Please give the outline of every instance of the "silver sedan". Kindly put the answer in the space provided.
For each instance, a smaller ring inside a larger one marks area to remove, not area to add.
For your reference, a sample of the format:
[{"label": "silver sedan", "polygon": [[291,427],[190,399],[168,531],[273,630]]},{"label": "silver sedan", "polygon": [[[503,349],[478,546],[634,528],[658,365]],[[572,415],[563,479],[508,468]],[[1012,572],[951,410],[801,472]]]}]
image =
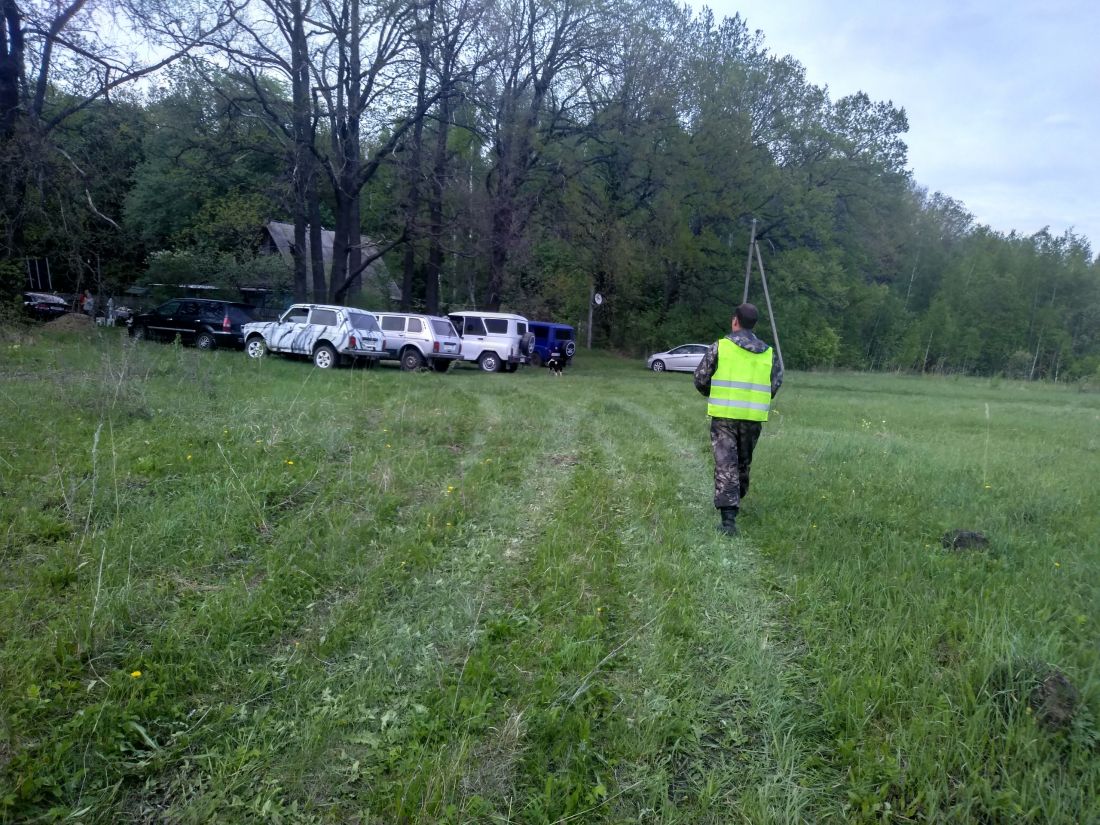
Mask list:
[{"label": "silver sedan", "polygon": [[708,346],[703,344],[685,344],[663,352],[656,353],[648,357],[646,364],[647,368],[655,372],[672,371],[684,371],[693,372],[708,350]]}]

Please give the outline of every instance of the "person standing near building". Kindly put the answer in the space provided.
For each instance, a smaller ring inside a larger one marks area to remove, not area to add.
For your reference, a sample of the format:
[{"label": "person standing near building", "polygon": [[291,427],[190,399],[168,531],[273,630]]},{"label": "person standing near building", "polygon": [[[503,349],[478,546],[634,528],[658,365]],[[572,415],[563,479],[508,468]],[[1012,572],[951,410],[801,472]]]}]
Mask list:
[{"label": "person standing near building", "polygon": [[753,304],[743,303],[737,307],[732,319],[730,334],[712,345],[693,373],[696,390],[709,399],[708,414],[711,418],[711,439],[715,462],[714,481],[714,503],[721,515],[720,532],[731,536],[738,534],[736,521],[741,501],[748,492],[750,467],[754,450],[769,412],[771,402],[783,382],[783,369],[772,348],[753,333],[758,317],[758,310]]}]

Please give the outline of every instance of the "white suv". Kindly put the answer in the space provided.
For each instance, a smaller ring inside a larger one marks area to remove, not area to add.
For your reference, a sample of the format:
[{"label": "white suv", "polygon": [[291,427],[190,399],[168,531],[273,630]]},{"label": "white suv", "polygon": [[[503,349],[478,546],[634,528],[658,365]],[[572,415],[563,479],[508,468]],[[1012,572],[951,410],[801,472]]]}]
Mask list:
[{"label": "white suv", "polygon": [[379,323],[383,336],[383,359],[398,359],[402,370],[409,371],[419,370],[429,363],[436,372],[445,372],[454,361],[461,358],[462,342],[449,319],[435,316],[390,312],[373,312]]},{"label": "white suv", "polygon": [[359,359],[375,360],[382,356],[382,335],[374,316],[364,311],[343,306],[311,304],[294,304],[285,311],[278,321],[249,323],[242,326],[246,354],[251,358],[262,358],[268,351],[308,356],[318,368],[327,369],[338,365],[343,361]]},{"label": "white suv", "polygon": [[520,364],[526,363],[534,347],[534,336],[528,329],[528,321],[525,317],[513,314],[471,311],[461,311],[448,314],[462,340],[461,354],[463,360],[477,363],[484,372],[495,372],[503,368],[509,372],[514,372]]}]

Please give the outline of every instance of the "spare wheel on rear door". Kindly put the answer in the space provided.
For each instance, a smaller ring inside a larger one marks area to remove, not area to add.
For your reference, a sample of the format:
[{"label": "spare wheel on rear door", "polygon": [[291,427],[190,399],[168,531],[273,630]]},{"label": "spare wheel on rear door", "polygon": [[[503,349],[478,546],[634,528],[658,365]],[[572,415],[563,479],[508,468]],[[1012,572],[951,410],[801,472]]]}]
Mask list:
[{"label": "spare wheel on rear door", "polygon": [[526,357],[530,356],[533,351],[535,342],[535,335],[529,331],[522,336],[520,343],[520,353]]}]

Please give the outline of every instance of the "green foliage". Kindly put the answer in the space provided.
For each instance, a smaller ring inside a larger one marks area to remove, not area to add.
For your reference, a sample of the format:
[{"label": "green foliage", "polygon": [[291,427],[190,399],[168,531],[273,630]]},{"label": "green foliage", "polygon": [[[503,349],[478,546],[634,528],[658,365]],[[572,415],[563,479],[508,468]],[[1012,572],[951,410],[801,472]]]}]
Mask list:
[{"label": "green foliage", "polygon": [[163,284],[174,285],[200,283],[231,289],[243,286],[262,286],[276,290],[289,291],[292,282],[293,272],[279,255],[257,255],[243,256],[207,249],[168,251],[151,254],[143,281],[148,284]]},{"label": "green foliage", "polygon": [[[137,168],[125,204],[126,224],[152,250],[186,246],[215,250],[244,257],[255,251],[262,225],[273,217],[282,194],[283,158],[285,150],[264,125],[261,108],[246,79],[229,73],[216,74],[211,84],[196,72],[178,69],[172,74],[170,86],[150,105],[147,113],[155,126],[144,141],[144,160]],[[268,93],[277,100],[279,91],[273,87]]]}]

